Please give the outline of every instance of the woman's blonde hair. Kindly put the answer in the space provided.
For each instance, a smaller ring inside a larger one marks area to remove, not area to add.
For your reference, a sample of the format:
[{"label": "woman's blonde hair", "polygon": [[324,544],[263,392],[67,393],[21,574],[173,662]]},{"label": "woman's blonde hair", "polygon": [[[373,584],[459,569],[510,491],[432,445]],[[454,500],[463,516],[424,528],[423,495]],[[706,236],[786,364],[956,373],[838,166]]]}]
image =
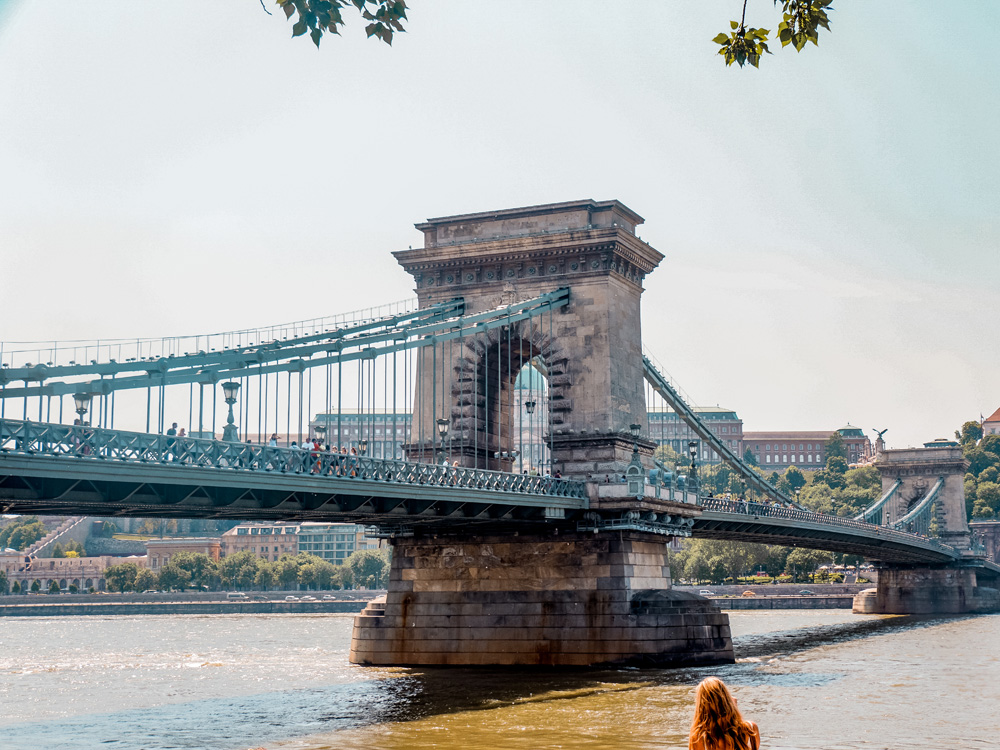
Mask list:
[{"label": "woman's blonde hair", "polygon": [[747,750],[752,748],[754,733],[750,723],[744,720],[731,693],[724,683],[716,677],[708,677],[699,684],[696,691],[695,711],[690,732],[689,741],[692,746],[700,743],[708,750]]}]

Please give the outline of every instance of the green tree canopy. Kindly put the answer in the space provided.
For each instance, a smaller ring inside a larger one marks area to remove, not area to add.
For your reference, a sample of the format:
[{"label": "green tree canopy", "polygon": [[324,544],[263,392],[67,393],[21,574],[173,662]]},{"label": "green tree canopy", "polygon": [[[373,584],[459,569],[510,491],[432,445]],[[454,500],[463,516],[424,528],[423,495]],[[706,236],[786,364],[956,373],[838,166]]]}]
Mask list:
[{"label": "green tree canopy", "polygon": [[670,445],[660,445],[655,450],[653,456],[656,461],[658,461],[671,470],[676,470],[679,464],[683,464],[685,459],[683,455],[676,451]]},{"label": "green tree canopy", "polygon": [[254,585],[258,570],[263,561],[250,551],[242,551],[222,558],[220,565],[221,580],[225,585],[234,587],[238,590],[249,589]]},{"label": "green tree canopy", "polygon": [[797,467],[793,465],[788,467],[784,472],[784,476],[791,491],[799,490],[807,484],[807,480],[803,472]]},{"label": "green tree canopy", "polygon": [[158,587],[164,591],[178,590],[183,591],[191,585],[191,576],[190,572],[171,560],[165,565],[160,568],[158,579]]},{"label": "green tree canopy", "polygon": [[104,571],[104,576],[108,589],[113,592],[126,592],[135,590],[135,582],[139,572],[139,566],[134,563],[123,563],[110,566]]},{"label": "green tree canopy", "polygon": [[345,561],[345,565],[351,572],[354,585],[358,587],[377,588],[384,588],[388,580],[389,561],[388,550],[358,550],[351,554]]},{"label": "green tree canopy", "polygon": [[36,516],[22,516],[15,519],[0,531],[0,550],[8,547],[20,551],[35,543],[48,533],[47,528]]},{"label": "green tree canopy", "polygon": [[133,585],[136,591],[140,592],[155,588],[157,585],[157,577],[152,571],[144,567],[138,571]]},{"label": "green tree canopy", "polygon": [[835,431],[826,442],[825,447],[828,465],[831,457],[837,457],[846,460],[848,456],[847,445],[839,431]]},{"label": "green tree canopy", "polygon": [[980,423],[975,421],[966,421],[962,426],[960,430],[955,432],[955,436],[963,447],[975,445],[983,436],[983,429]]},{"label": "green tree canopy", "polygon": [[825,551],[800,548],[796,548],[791,550],[786,560],[785,572],[792,575],[799,574],[808,574],[812,573],[824,564],[829,564],[832,560],[832,556],[830,552]]}]

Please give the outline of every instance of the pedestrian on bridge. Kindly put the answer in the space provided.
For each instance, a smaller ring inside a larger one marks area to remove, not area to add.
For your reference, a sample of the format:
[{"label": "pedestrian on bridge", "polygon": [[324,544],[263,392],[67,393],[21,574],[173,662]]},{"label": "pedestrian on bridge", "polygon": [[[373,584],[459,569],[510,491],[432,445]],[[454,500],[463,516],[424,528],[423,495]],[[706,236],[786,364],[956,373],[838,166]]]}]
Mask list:
[{"label": "pedestrian on bridge", "polygon": [[698,685],[695,698],[695,710],[689,737],[689,750],[758,750],[760,746],[760,735],[758,727],[754,722],[745,720],[739,710],[735,699],[725,684],[716,677],[708,677]]}]

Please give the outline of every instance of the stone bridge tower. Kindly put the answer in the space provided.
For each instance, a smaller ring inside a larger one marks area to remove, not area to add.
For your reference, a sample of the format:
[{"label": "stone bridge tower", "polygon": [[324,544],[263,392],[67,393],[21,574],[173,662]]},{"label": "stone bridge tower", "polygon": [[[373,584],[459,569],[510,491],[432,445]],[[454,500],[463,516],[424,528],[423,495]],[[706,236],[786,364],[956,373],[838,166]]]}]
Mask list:
[{"label": "stone bridge tower", "polygon": [[[468,315],[569,287],[570,304],[537,321],[514,324],[510,330],[497,329],[463,341],[458,357],[443,344],[421,350],[413,434],[428,438],[408,446],[408,455],[430,461],[437,419],[450,420],[451,455],[467,466],[511,470],[511,460],[496,457],[512,451],[512,432],[505,424],[515,377],[527,361],[538,361],[548,376],[553,470],[578,479],[624,470],[633,448],[628,425],[638,423],[647,432],[641,349],[640,306],[643,280],[664,257],[636,236],[634,228],[644,220],[620,202],[585,200],[431,219],[417,226],[424,234],[424,247],[394,253],[398,261],[413,277],[421,306],[463,297]],[[649,456],[655,444],[641,441],[642,451]]]},{"label": "stone bridge tower", "polygon": [[[632,455],[631,423],[647,428],[640,326],[642,280],[663,258],[634,234],[641,218],[619,202],[588,200],[433,219],[417,226],[425,235],[425,247],[395,253],[398,262],[414,277],[421,306],[463,298],[467,314],[475,314],[568,288],[569,303],[534,320],[518,321],[462,339],[456,354],[454,340],[422,348],[419,356],[416,401],[408,457],[432,460],[437,420],[449,426],[449,457],[473,467],[510,470],[514,444],[510,427],[515,377],[527,362],[537,363],[548,378],[550,443],[554,470],[571,479],[623,472]],[[542,520],[510,526],[478,519],[466,526],[419,528],[393,539],[393,560],[385,602],[373,602],[355,621],[350,660],[367,664],[531,665],[578,666],[608,663],[686,664],[732,662],[733,652],[727,616],[699,596],[672,590],[666,544],[670,531],[699,512],[697,505],[628,490],[629,484],[593,482],[586,512],[569,518],[556,508]],[[639,449],[649,456],[654,443],[640,440]]]},{"label": "stone bridge tower", "polygon": [[967,550],[970,546],[970,535],[964,489],[964,477],[968,465],[959,446],[946,441],[939,445],[929,444],[923,448],[894,450],[884,450],[874,464],[881,474],[883,494],[899,484],[886,506],[886,522],[890,525],[910,512],[940,481],[942,485],[934,502],[934,518],[937,527],[936,532],[941,541],[958,549]]}]

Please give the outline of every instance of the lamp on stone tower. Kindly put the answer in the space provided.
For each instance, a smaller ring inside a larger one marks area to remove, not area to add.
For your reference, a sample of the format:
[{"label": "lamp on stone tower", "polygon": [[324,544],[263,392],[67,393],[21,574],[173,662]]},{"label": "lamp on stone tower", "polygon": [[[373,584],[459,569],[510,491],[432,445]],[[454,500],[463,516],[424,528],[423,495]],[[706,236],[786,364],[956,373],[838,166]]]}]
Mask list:
[{"label": "lamp on stone tower", "polygon": [[81,426],[84,422],[84,417],[89,409],[91,403],[92,395],[85,393],[78,393],[73,396],[74,400],[75,410],[79,416],[79,419]]},{"label": "lamp on stone tower", "polygon": [[629,429],[631,434],[633,438],[633,459],[638,453],[638,440],[641,429],[641,424],[634,423],[629,425]]},{"label": "lamp on stone tower", "polygon": [[234,417],[233,406],[236,402],[238,393],[241,386],[239,382],[232,381],[222,383],[225,402],[229,405],[227,423],[224,427],[222,440],[229,442],[239,442],[238,431],[235,424]]},{"label": "lamp on stone tower", "polygon": [[437,426],[440,439],[440,449],[441,460],[444,460],[444,442],[449,430],[450,424],[449,420],[442,418],[437,420]]}]

